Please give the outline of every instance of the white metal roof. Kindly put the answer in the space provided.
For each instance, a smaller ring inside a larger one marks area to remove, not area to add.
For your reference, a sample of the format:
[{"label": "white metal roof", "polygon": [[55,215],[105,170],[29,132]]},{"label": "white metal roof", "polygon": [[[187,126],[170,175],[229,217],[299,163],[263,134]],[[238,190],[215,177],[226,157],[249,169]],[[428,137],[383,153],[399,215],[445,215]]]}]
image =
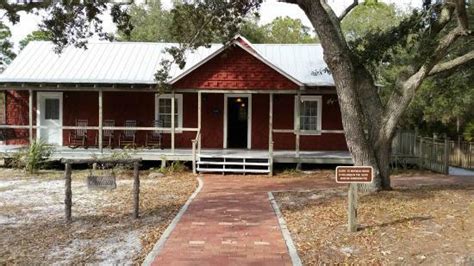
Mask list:
[{"label": "white metal roof", "polygon": [[[86,50],[68,46],[61,54],[57,54],[53,51],[54,46],[51,42],[36,41],[30,43],[7,68],[0,76],[0,83],[76,83],[105,84],[156,84],[154,76],[159,68],[162,59],[170,56],[163,52],[164,48],[173,46],[178,44],[164,43],[126,42],[90,42]],[[320,45],[259,44],[251,45],[259,54],[264,59],[282,71],[301,83],[310,86],[333,86],[334,82],[329,74],[318,75],[312,74],[314,70],[322,70],[327,66],[323,60],[322,49]],[[209,48],[202,47],[193,52],[188,52],[186,68],[180,69],[174,65],[170,72],[172,79],[192,68],[221,48],[223,44],[214,44]]]}]

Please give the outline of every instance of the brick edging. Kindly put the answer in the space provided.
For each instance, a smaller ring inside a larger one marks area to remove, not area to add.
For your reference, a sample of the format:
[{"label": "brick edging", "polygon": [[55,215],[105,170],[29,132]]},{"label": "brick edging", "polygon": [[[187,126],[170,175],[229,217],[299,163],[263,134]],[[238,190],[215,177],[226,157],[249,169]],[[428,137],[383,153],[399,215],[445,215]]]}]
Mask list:
[{"label": "brick edging", "polygon": [[268,192],[268,194],[269,200],[277,217],[280,228],[291,259],[293,265],[296,266],[302,266],[302,263],[292,239],[283,216],[275,199],[272,192]]},{"label": "brick edging", "polygon": [[166,229],[160,238],[155,244],[153,248],[146,257],[142,264],[143,266],[147,266],[151,265],[162,249],[165,243],[170,236],[173,231],[183,215],[186,211],[191,203],[197,195],[201,190],[203,186],[203,182],[201,178],[197,177],[198,182],[198,186],[196,189],[183,206]]}]

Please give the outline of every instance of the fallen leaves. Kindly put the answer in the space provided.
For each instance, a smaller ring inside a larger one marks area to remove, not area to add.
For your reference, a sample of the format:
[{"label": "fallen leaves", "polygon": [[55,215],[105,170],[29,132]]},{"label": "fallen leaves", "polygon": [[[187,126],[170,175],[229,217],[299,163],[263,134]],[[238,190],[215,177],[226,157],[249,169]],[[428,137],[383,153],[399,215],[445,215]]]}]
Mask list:
[{"label": "fallen leaves", "polygon": [[345,188],[323,189],[312,191],[274,193],[280,206],[304,264],[308,265],[341,263],[358,264],[385,264],[394,263],[413,264],[417,263],[428,264],[455,264],[459,261],[466,261],[474,256],[474,244],[472,240],[474,233],[474,217],[473,212],[474,186],[422,186],[414,188],[404,188],[367,195],[360,195],[358,214],[359,231],[355,233],[347,233],[347,196]]}]

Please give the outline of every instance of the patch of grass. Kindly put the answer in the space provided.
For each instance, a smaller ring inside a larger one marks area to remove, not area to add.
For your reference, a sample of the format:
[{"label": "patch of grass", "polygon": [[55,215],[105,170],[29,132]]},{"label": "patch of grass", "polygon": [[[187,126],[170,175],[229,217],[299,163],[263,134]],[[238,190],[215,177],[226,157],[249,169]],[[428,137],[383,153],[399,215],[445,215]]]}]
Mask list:
[{"label": "patch of grass", "polygon": [[160,172],[166,175],[169,175],[182,173],[188,171],[188,169],[184,163],[180,161],[173,161],[171,164],[166,167],[159,170],[159,172]]},{"label": "patch of grass", "polygon": [[27,148],[19,151],[13,155],[11,162],[11,167],[23,169],[28,173],[33,174],[37,174],[38,170],[46,166],[51,155],[54,150],[54,148],[43,141],[35,141]]}]

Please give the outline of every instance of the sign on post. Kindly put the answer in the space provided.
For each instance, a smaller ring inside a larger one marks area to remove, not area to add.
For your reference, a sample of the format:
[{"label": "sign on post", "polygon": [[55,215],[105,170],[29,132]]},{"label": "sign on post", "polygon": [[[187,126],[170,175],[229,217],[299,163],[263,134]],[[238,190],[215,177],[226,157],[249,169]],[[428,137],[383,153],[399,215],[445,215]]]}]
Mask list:
[{"label": "sign on post", "polygon": [[351,232],[357,232],[357,184],[362,183],[371,183],[373,180],[373,168],[370,166],[338,166],[336,169],[336,183],[345,183],[349,184],[348,199],[348,230]]}]

